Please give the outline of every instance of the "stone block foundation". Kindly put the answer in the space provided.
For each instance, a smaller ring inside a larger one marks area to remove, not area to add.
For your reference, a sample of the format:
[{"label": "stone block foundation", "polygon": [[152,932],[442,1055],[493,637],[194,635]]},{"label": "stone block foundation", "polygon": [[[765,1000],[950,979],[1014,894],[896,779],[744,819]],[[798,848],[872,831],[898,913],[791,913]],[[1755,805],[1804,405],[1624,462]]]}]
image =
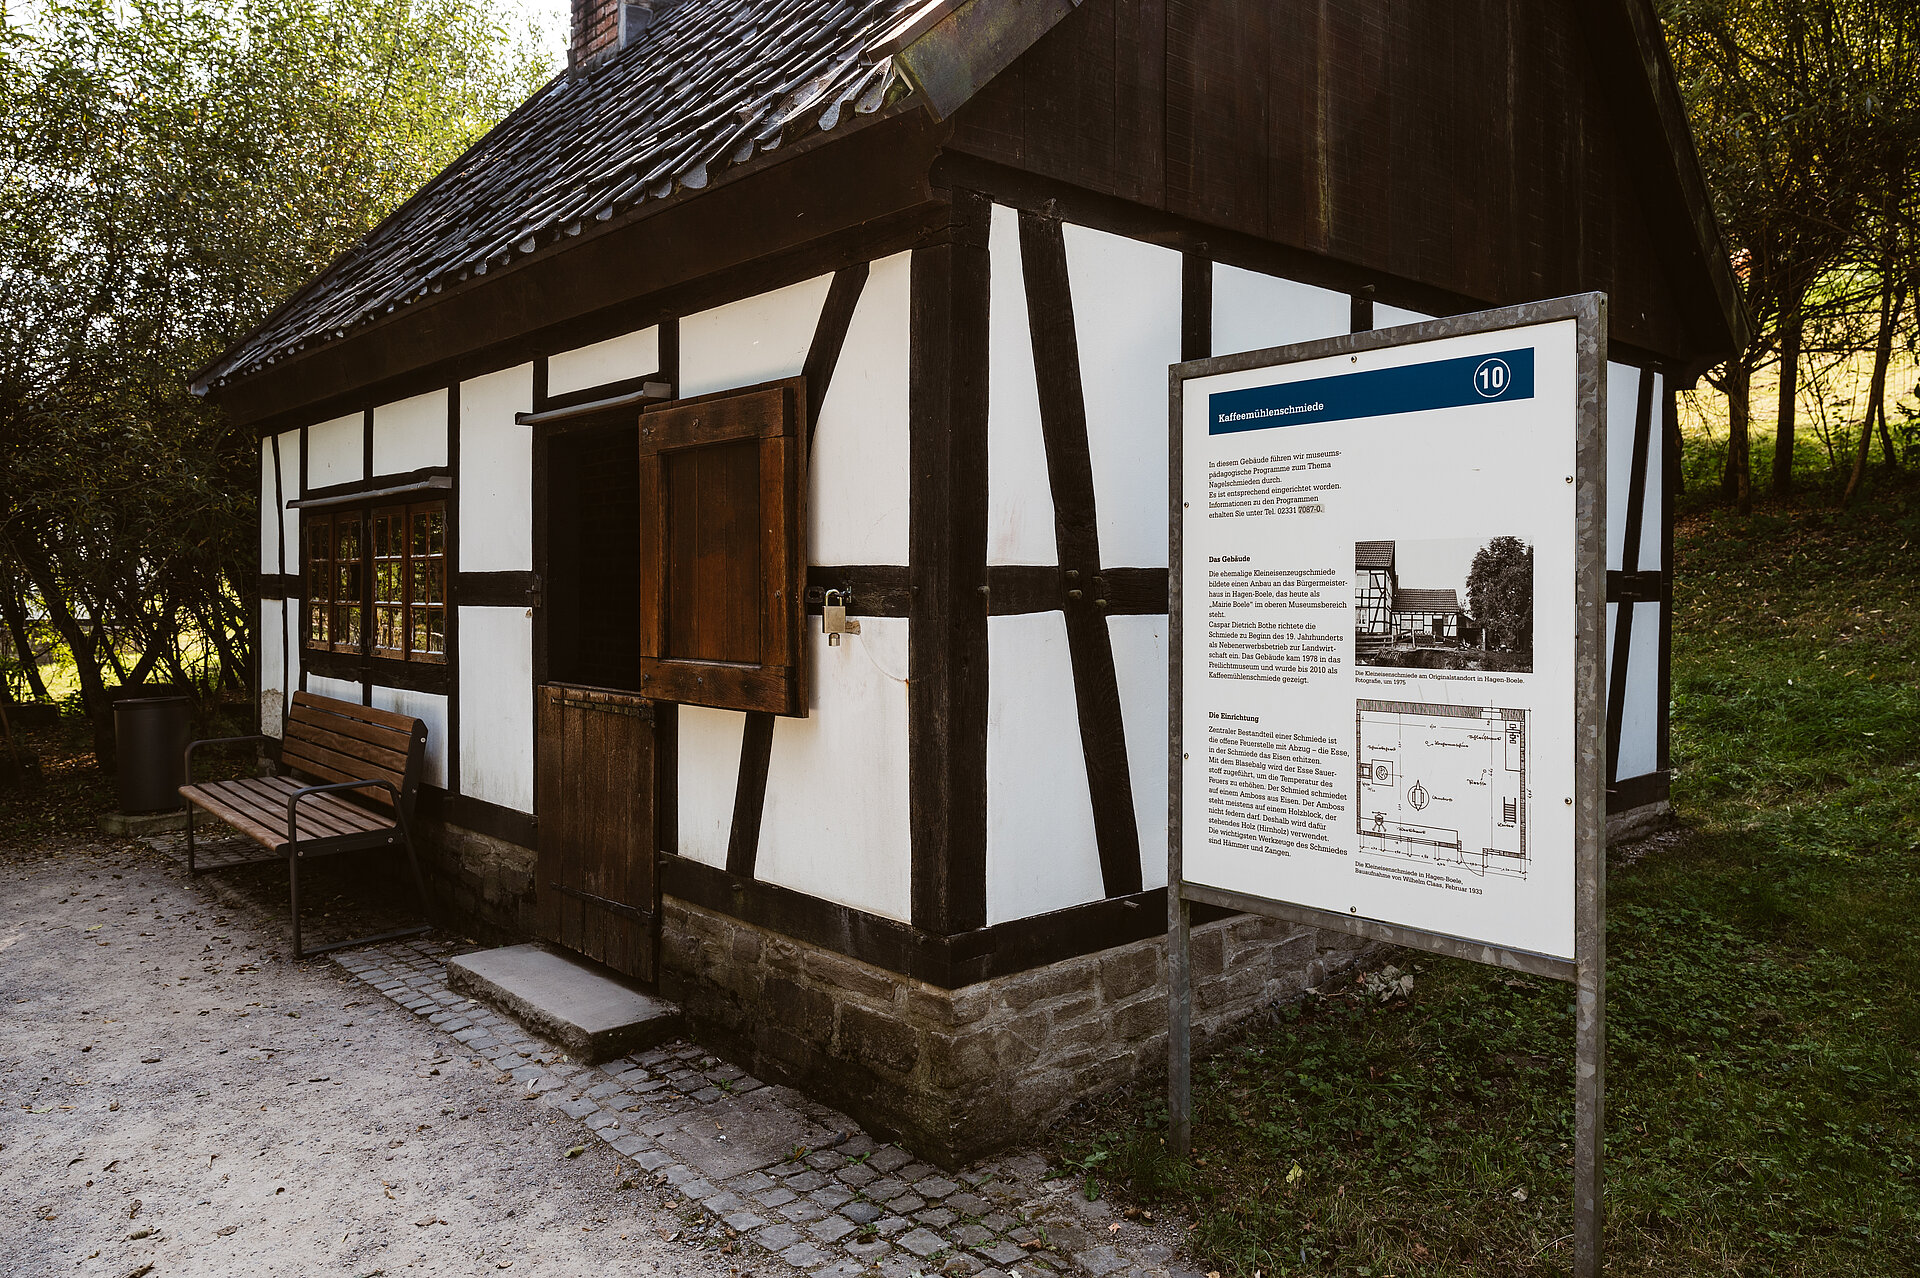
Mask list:
[{"label": "stone block foundation", "polygon": [[477,939],[491,944],[522,940],[536,931],[534,886],[537,852],[519,845],[447,823],[422,821],[416,826],[415,845],[439,921],[450,923]]},{"label": "stone block foundation", "polygon": [[[697,1038],[761,1077],[787,1082],[949,1168],[1018,1142],[1027,1142],[1078,1098],[1165,1071],[1167,1037],[1165,937],[1153,938],[953,990],[941,989],[669,897],[663,904],[661,993],[680,1004]],[[1197,1049],[1255,1012],[1292,997],[1363,957],[1369,942],[1264,918],[1238,915],[1193,929],[1194,1038]]]}]

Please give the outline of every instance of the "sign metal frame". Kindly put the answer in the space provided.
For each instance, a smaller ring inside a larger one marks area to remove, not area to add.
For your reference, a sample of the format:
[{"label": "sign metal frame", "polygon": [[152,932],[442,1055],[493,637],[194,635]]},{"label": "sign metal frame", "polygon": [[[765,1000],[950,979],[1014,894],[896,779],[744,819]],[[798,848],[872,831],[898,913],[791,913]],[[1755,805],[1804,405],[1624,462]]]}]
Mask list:
[{"label": "sign metal frame", "polygon": [[[1252,352],[1184,362],[1170,367],[1168,934],[1170,1139],[1181,1158],[1192,1153],[1190,905],[1199,902],[1569,982],[1576,990],[1574,1204],[1574,1275],[1597,1278],[1602,1269],[1605,993],[1605,593],[1607,297],[1594,292]],[[1576,322],[1574,773],[1575,835],[1575,956],[1573,961],[1184,881],[1182,848],[1184,785],[1183,582],[1184,460],[1184,383],[1190,379],[1568,320]]]}]

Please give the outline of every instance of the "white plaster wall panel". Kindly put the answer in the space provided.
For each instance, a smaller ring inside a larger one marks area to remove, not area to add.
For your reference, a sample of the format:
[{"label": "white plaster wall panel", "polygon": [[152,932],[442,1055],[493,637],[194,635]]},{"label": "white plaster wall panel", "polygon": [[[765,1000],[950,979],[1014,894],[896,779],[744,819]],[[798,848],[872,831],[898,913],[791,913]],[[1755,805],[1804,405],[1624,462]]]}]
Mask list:
[{"label": "white plaster wall panel", "polygon": [[301,686],[304,651],[305,610],[303,601],[296,599],[282,601],[283,631],[288,643],[284,656],[284,665],[288,689],[298,690]]},{"label": "white plaster wall panel", "polygon": [[449,699],[446,695],[391,688],[375,685],[372,690],[371,702],[374,707],[417,718],[424,722],[427,733],[425,756],[421,776],[423,783],[445,789],[448,782],[448,717]]},{"label": "white plaster wall panel", "polygon": [[309,675],[306,689],[314,695],[327,697],[357,705],[361,703],[361,687],[360,683],[333,679],[317,675]]},{"label": "white plaster wall panel", "polygon": [[523,813],[533,811],[534,744],[533,740],[532,621],[524,608],[466,607],[460,608],[460,793]]},{"label": "white plaster wall panel", "polygon": [[590,345],[550,356],[548,362],[548,394],[558,395],[655,373],[660,370],[658,328],[653,326]]},{"label": "white plaster wall panel", "polygon": [[1629,648],[1628,680],[1621,722],[1621,733],[1616,777],[1625,779],[1653,772],[1658,768],[1659,652],[1660,603],[1640,603],[1634,605]]},{"label": "white plaster wall panel", "polygon": [[809,560],[830,565],[907,563],[910,474],[908,415],[908,368],[910,353],[910,252],[873,262],[829,385],[812,444]]},{"label": "white plaster wall panel", "polygon": [[286,573],[304,577],[305,554],[300,535],[300,512],[289,505],[300,498],[300,465],[299,430],[283,433],[279,438],[280,448],[282,517],[286,549]]},{"label": "white plaster wall panel", "polygon": [[448,391],[443,388],[375,408],[373,416],[373,455],[375,475],[399,474],[421,469],[448,465]]},{"label": "white plaster wall panel", "polygon": [[1110,617],[1108,627],[1113,648],[1123,725],[1126,737],[1128,767],[1139,837],[1143,886],[1148,889],[1165,886],[1167,880],[1168,678],[1167,618],[1163,615],[1131,615]]},{"label": "white plaster wall panel", "polygon": [[1607,470],[1606,567],[1610,570],[1622,569],[1626,515],[1630,493],[1631,468],[1640,370],[1631,366],[1610,362],[1608,366],[1606,392]]},{"label": "white plaster wall panel", "polygon": [[1095,492],[1097,528],[1104,565],[1162,567],[1168,565],[1168,463],[1167,366],[1179,361],[1183,290],[1180,252],[1069,224],[1064,230]]},{"label": "white plaster wall panel", "polygon": [[531,569],[531,484],[532,429],[515,424],[515,414],[532,408],[533,365],[525,364],[462,383],[460,389],[461,460],[457,491],[461,509],[459,563],[462,571],[526,571]]},{"label": "white plaster wall panel", "polygon": [[738,774],[745,719],[742,712],[683,705],[677,710],[678,792],[678,855],[718,867],[725,867]]},{"label": "white plaster wall panel", "polygon": [[280,601],[265,600],[260,603],[260,623],[258,640],[260,704],[260,732],[276,738],[281,736],[286,697],[287,679],[283,662],[285,631],[285,608]]},{"label": "white plaster wall panel", "polygon": [[997,204],[992,211],[989,246],[990,256],[988,479],[988,564],[1056,564],[1058,560],[1054,530],[1054,511],[1040,420],[1031,336],[1018,236],[1017,213]]},{"label": "white plaster wall panel", "polygon": [[1426,322],[1436,317],[1420,312],[1376,302],[1374,309],[1374,326],[1376,330],[1409,325]]},{"label": "white plaster wall panel", "polygon": [[[1348,295],[1218,263],[1213,266],[1212,295],[1212,352],[1217,356],[1328,338],[1350,332],[1351,300]],[[1160,399],[1166,399],[1163,385]]]},{"label": "white plaster wall panel", "polygon": [[908,922],[912,914],[906,680],[909,623],[903,619],[865,618],[859,635],[846,637],[841,647],[828,647],[819,633],[810,631],[807,641],[812,693],[809,718],[776,717],[756,868],[762,880],[882,916]]},{"label": "white plaster wall panel", "polygon": [[1053,612],[989,618],[989,714],[987,744],[987,922],[991,924],[1057,910],[1104,897],[1063,615]]},{"label": "white plaster wall panel", "polygon": [[278,503],[274,457],[274,439],[261,439],[261,463],[259,500],[260,534],[260,571],[271,574],[280,572],[279,543],[281,508]]},{"label": "white plaster wall panel", "polygon": [[[321,488],[365,478],[364,413],[354,413],[308,427],[308,488]],[[288,473],[295,475],[297,488],[298,452],[297,444]],[[289,465],[283,454],[283,468]]]},{"label": "white plaster wall panel", "polygon": [[1663,521],[1664,491],[1664,457],[1665,449],[1663,417],[1666,391],[1663,374],[1656,374],[1654,378],[1643,514],[1638,564],[1641,571],[1657,571],[1664,568],[1665,551]]},{"label": "white plaster wall panel", "polygon": [[832,278],[829,274],[683,318],[680,323],[680,396],[688,397],[795,376],[801,373]]}]

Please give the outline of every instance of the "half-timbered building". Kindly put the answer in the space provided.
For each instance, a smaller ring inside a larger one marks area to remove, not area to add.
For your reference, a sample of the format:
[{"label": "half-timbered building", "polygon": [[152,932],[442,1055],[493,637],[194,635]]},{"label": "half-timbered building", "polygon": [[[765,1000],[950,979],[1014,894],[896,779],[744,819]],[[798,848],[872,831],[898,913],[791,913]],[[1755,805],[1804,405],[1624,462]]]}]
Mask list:
[{"label": "half-timbered building", "polygon": [[[1666,801],[1674,392],[1733,347],[1742,321],[1649,0],[683,0],[678,5],[575,0],[572,65],[194,380],[260,439],[259,713],[273,735],[296,689],[397,709],[429,724],[423,795],[434,887],[470,928],[542,938],[662,987],[710,1044],[947,1159],[1013,1138],[1066,1102],[1163,1062],[1167,762],[1168,364],[1589,289],[1609,294],[1609,803],[1617,821],[1655,814]],[[1196,931],[1197,1022],[1203,1032],[1325,976],[1348,942],[1259,919],[1217,918]]]}]

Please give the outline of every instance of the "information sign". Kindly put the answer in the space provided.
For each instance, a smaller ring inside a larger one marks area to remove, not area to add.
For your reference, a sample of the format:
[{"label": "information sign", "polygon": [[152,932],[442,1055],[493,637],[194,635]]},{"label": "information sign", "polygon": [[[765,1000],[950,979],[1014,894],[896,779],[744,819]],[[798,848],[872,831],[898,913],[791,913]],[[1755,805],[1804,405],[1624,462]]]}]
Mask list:
[{"label": "information sign", "polygon": [[1575,1229],[1597,1265],[1599,1066],[1602,948],[1605,298],[1596,294],[1175,366],[1171,373],[1173,466],[1170,859],[1176,1143],[1185,1146],[1187,904],[1209,902],[1575,981],[1579,983],[1582,1146],[1591,1220]]}]

